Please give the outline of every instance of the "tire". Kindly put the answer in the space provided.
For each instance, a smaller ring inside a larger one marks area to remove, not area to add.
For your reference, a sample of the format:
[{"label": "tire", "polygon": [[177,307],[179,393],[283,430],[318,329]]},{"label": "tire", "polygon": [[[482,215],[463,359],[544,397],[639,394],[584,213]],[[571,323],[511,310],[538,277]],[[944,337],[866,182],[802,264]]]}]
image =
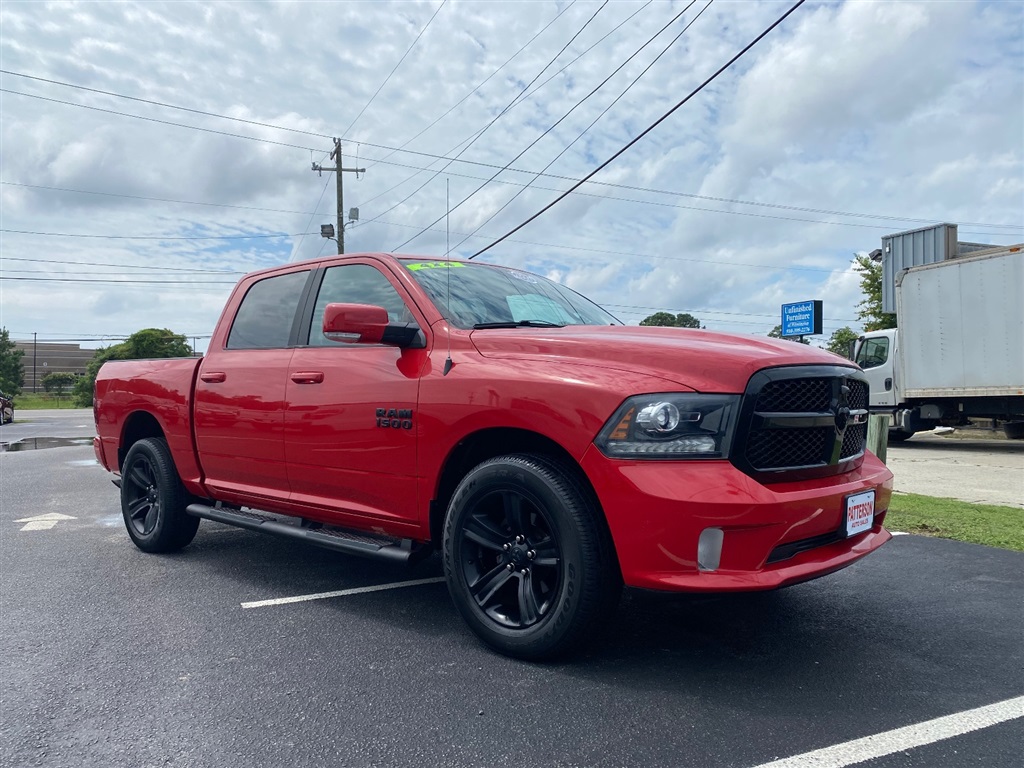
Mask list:
[{"label": "tire", "polygon": [[188,495],[181,483],[165,440],[161,438],[146,438],[136,442],[129,450],[122,468],[121,499],[122,512],[127,530],[132,540],[139,549],[152,553],[163,553],[176,551],[188,545],[196,535],[200,520],[186,513]]},{"label": "tire", "polygon": [[1005,436],[1009,439],[1017,440],[1024,439],[1024,421],[1015,421],[1013,422],[1005,422],[1003,425],[1003,429]]},{"label": "tire", "polygon": [[899,429],[888,429],[888,442],[893,443],[899,443],[904,442],[913,436],[916,433]]},{"label": "tire", "polygon": [[444,574],[455,605],[473,632],[492,649],[516,658],[539,661],[564,654],[592,634],[592,630],[613,611],[621,592],[621,583],[611,539],[595,505],[573,469],[546,457],[526,454],[491,458],[470,471],[457,487],[447,511],[443,539]]}]

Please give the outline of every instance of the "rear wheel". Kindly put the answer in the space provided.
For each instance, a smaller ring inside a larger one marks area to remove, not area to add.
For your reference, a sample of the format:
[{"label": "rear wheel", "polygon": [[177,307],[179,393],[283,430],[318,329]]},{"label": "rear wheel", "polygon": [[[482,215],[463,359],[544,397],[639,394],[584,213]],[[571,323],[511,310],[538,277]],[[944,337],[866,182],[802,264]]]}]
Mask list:
[{"label": "rear wheel", "polygon": [[185,513],[188,497],[175,468],[166,441],[160,438],[148,438],[137,441],[129,450],[122,468],[121,499],[122,512],[128,533],[136,545],[145,552],[159,553],[179,550],[191,542],[196,534],[200,520]]},{"label": "rear wheel", "polygon": [[533,455],[512,455],[494,458],[473,469],[458,486],[447,512],[443,539],[445,576],[456,606],[472,630],[489,646],[507,655],[530,660],[547,659],[570,650],[612,611],[622,589],[610,540],[592,500],[571,469],[549,458]]},{"label": "rear wheel", "polygon": [[1024,421],[1016,421],[1012,422],[1005,422],[1003,425],[1003,429],[1005,436],[1009,439],[1016,439],[1014,440],[1024,439]]}]

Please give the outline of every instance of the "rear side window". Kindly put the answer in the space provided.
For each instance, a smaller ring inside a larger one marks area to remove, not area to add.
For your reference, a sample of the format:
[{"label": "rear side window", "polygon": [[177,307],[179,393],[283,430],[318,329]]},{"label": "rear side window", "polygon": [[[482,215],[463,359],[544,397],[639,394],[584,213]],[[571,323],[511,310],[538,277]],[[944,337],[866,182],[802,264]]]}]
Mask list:
[{"label": "rear side window", "polygon": [[288,346],[292,326],[309,271],[289,273],[264,279],[252,285],[247,292],[238,310],[229,335],[227,349],[260,349],[283,348]]}]

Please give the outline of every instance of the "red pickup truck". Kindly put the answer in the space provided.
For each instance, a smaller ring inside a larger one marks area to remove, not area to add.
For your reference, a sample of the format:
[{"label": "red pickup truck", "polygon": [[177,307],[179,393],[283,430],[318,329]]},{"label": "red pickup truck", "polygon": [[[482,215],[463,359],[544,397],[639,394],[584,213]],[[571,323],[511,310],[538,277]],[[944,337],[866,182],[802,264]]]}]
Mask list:
[{"label": "red pickup truck", "polygon": [[859,368],[829,353],[790,341],[659,327],[626,327],[588,299],[542,276],[482,263],[363,254],[295,263],[246,275],[233,290],[204,358],[107,362],[96,377],[96,456],[118,479],[126,528],[137,547],[149,552],[175,551],[192,541],[201,518],[309,541],[344,552],[411,562],[438,548],[453,601],[473,631],[492,648],[520,658],[542,659],[564,652],[589,634],[613,608],[623,585],[654,590],[708,592],[774,589],[835,572],[877,549],[891,537],[882,525],[891,496],[892,473],[865,448],[869,388]]}]

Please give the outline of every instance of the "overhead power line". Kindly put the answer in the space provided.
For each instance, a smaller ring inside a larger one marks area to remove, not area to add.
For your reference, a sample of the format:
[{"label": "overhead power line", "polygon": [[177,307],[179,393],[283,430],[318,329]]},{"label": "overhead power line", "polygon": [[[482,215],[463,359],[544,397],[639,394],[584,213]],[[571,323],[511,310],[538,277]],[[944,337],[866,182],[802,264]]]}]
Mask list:
[{"label": "overhead power line", "polygon": [[261,239],[290,238],[312,233],[241,235],[213,236],[162,236],[148,235],[144,236],[130,235],[113,235],[32,231],[8,229],[0,229],[2,233],[52,237],[85,238],[129,240],[189,241],[209,241],[232,240]]},{"label": "overhead power line", "polygon": [[454,157],[432,173],[432,175],[411,193],[394,205],[382,212],[378,217],[386,214],[403,204],[417,194],[435,179],[467,150],[489,129],[509,111],[541,76],[586,29],[607,5],[610,0],[605,0],[582,26],[544,66],[524,88],[520,90],[508,104],[478,132],[470,139],[468,144],[462,147]]},{"label": "overhead power line", "polygon": [[[651,4],[654,0],[648,0],[614,26],[606,33],[588,46],[541,82],[531,91],[529,86],[520,93],[505,110],[506,114],[512,111],[532,98],[549,83],[574,64],[580,60],[626,24]],[[474,140],[490,126],[484,126],[452,145],[447,151],[443,153],[446,158],[465,144]],[[365,201],[364,206],[387,194],[415,178],[420,173],[414,173],[397,184]],[[403,203],[405,199],[377,215],[383,216]],[[396,150],[385,155],[384,159],[390,158]],[[400,149],[404,149],[412,140],[401,145]],[[421,185],[416,191],[422,189],[425,185]]]},{"label": "overhead power line", "polygon": [[[301,215],[309,214],[312,212],[228,204],[155,197],[111,192],[68,188],[31,184],[0,180],[0,184],[29,189],[119,198],[151,202],[158,202],[176,204],[215,207],[251,211]],[[316,215],[315,210],[311,215]]]},{"label": "overhead power line", "polygon": [[[510,57],[467,93],[457,102],[417,133],[404,142],[397,148],[390,151],[384,158],[385,160],[404,148],[414,141],[460,106],[490,80],[516,58],[565,13],[575,4],[576,0],[572,0]],[[383,193],[374,197],[371,201],[391,191],[410,179],[407,179]],[[367,205],[370,201],[366,201],[363,205]]]},{"label": "overhead power line", "polygon": [[[750,212],[682,205],[610,195],[602,195],[578,191],[573,194],[642,205],[649,205],[718,214],[744,216],[836,226],[856,227],[890,232],[894,227],[849,222],[827,221],[798,217],[775,216]],[[0,180],[1,184],[45,190],[109,196],[149,201],[193,205],[218,205],[210,203],[134,195],[121,195],[114,193],[23,184]],[[609,187],[704,200],[716,200],[720,199],[682,193],[675,193],[649,188],[592,181],[588,183]],[[310,221],[306,225],[307,230],[314,216],[327,215],[318,211],[296,211],[224,205],[230,208],[240,207],[246,210],[263,211],[289,214],[310,215]],[[830,215],[858,215],[772,204],[745,203],[749,205],[761,205],[774,209],[817,212]],[[414,228],[409,225],[383,220],[379,216],[361,221],[360,226],[377,223]],[[983,237],[1008,235],[1013,233],[962,231],[961,235]],[[484,177],[448,171],[447,176],[477,181],[485,181]],[[523,187],[531,184],[505,179],[494,179],[493,183]],[[533,185],[534,190],[561,192],[562,188]],[[417,168],[406,164],[378,161],[404,168]],[[967,223],[960,226],[997,226]],[[914,222],[921,220],[903,219],[897,221]],[[552,177],[552,174],[542,173],[542,177]],[[932,219],[928,223],[936,223],[940,219]],[[463,236],[467,233],[451,233]],[[574,180],[569,177],[555,177]],[[739,202],[722,199],[725,202]]]},{"label": "overhead power line", "polygon": [[[614,303],[609,303],[605,305],[624,309],[632,309],[650,311],[665,311],[710,314],[717,314],[729,316],[761,317],[779,319],[779,313],[758,313],[731,311],[712,309],[707,308],[701,309],[686,309],[658,307],[616,304]],[[853,318],[823,318],[823,320],[831,322],[858,322]]]},{"label": "overhead power line", "polygon": [[93,278],[64,278],[42,277],[38,278],[28,277],[8,277],[0,274],[0,280],[43,282],[85,283],[126,284],[173,285],[201,286],[206,285],[235,285],[238,281],[219,281],[201,280],[191,281],[124,279],[120,280]]},{"label": "overhead power line", "polygon": [[[512,163],[519,159],[571,115],[578,108],[601,89],[616,74],[638,55],[666,29],[684,14],[693,5],[696,0],[692,1],[675,15],[641,46],[637,49],[602,81],[574,105],[502,167],[497,170],[491,177],[453,207],[448,207],[444,214],[431,223],[430,227],[448,217],[450,213],[459,208],[497,178],[503,171],[508,170]],[[393,249],[397,251],[420,236],[427,229],[425,228]]]},{"label": "overhead power line", "polygon": [[[575,183],[582,182],[598,186],[741,205],[774,208],[819,214],[925,224],[936,224],[939,219],[833,210],[705,195],[594,180],[590,178],[581,179],[558,174],[542,173],[542,177]],[[300,145],[123,112],[0,87],[0,92],[102,113],[259,143],[316,153],[322,152],[321,148]],[[333,138],[327,134],[282,126],[164,103],[1,69],[0,73],[80,90],[249,125],[323,138]],[[362,146],[428,158],[493,169],[502,168],[499,164],[465,159],[361,141]],[[979,222],[960,222],[961,226],[986,227],[996,229],[1024,230],[1024,224],[1006,224]],[[410,168],[416,167],[367,157],[366,161]],[[511,167],[508,171],[536,175],[536,171]],[[569,191],[575,193],[578,185]],[[431,171],[428,167],[420,171]]]},{"label": "overhead power line", "polygon": [[381,84],[345,130],[343,135],[347,135],[365,112],[398,69],[415,46],[434,19],[447,2],[447,0],[442,0],[430,18],[417,35],[408,48],[385,79]]},{"label": "overhead power line", "polygon": [[[563,147],[556,156],[549,161],[545,167],[493,213],[473,230],[473,234],[477,233],[522,194],[545,172],[567,152],[603,118],[605,114],[627,94],[636,84],[675,44],[712,4],[714,0],[709,0],[706,4],[661,51],[598,115],[594,120],[570,142]],[[674,18],[654,36],[631,56],[627,59],[600,84],[598,88],[604,85],[673,22]],[[679,13],[679,17],[694,4],[694,0]],[[454,247],[458,248],[467,238],[465,238]],[[498,174],[492,175],[492,181]]]},{"label": "overhead power line", "polygon": [[103,263],[20,257],[4,255],[0,257],[0,262],[9,261],[17,261],[33,263],[59,264],[66,266],[88,266],[111,267],[121,269],[141,269],[149,271],[168,271],[176,273],[186,272],[191,273],[234,274],[245,274],[238,270],[222,270],[193,268],[161,267],[146,265],[134,265],[110,263]]},{"label": "overhead power line", "polygon": [[570,194],[576,189],[610,164],[648,134],[713,81],[797,9],[807,1],[798,0],[793,6],[712,75],[658,119],[602,163],[589,174],[539,211],[498,239],[468,258],[472,259],[495,246],[536,219]]}]

